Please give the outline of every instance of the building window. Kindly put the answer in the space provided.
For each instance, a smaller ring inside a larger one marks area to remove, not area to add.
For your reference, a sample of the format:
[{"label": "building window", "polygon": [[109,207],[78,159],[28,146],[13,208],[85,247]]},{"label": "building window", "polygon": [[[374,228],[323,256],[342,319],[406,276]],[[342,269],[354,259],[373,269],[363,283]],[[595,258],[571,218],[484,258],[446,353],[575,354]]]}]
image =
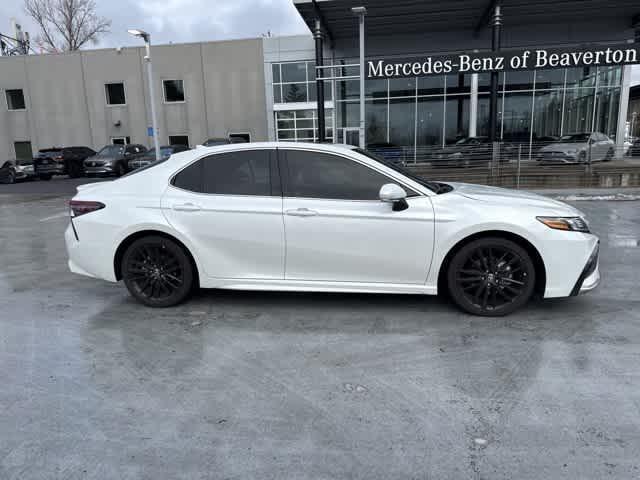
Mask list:
[{"label": "building window", "polygon": [[112,137],[111,139],[111,143],[115,145],[128,145],[130,142],[130,138],[131,137],[128,136],[124,137]]},{"label": "building window", "polygon": [[183,145],[187,147],[189,147],[189,139],[187,135],[171,135],[168,137],[169,141],[169,145]]},{"label": "building window", "polygon": [[[312,102],[316,101],[316,87],[315,64],[313,61],[302,61],[298,62],[278,63],[272,64],[273,91],[274,97],[274,103],[293,103]],[[329,102],[332,98],[331,93],[331,87],[329,82],[325,82],[325,100]]]},{"label": "building window", "polygon": [[250,137],[250,133],[229,133],[228,138],[231,143],[248,143],[251,141]]},{"label": "building window", "polygon": [[126,101],[125,92],[123,83],[109,83],[105,84],[106,98],[108,105],[125,105]]},{"label": "building window", "polygon": [[164,96],[165,102],[169,103],[174,102],[185,102],[185,97],[183,80],[163,80],[163,84]]},{"label": "building window", "polygon": [[6,96],[7,106],[9,110],[23,110],[26,108],[23,90],[21,89],[7,89],[5,92]]},{"label": "building window", "polygon": [[30,141],[17,141],[13,143],[15,152],[16,160],[29,160],[33,158],[32,146]]},{"label": "building window", "polygon": [[[276,112],[276,137],[278,141],[295,141],[312,142],[317,140],[317,117],[316,110],[285,110]],[[325,110],[325,134],[327,140],[333,140],[333,117],[332,110]]]}]

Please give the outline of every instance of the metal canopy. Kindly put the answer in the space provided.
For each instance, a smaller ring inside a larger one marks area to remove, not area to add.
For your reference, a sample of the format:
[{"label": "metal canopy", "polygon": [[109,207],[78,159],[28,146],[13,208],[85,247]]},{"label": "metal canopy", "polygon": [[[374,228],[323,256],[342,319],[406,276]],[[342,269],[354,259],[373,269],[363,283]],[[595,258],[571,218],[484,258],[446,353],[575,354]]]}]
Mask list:
[{"label": "metal canopy", "polygon": [[[396,34],[419,33],[438,31],[474,31],[483,26],[481,21],[494,3],[494,0],[318,0],[293,0],[296,8],[311,30],[316,17],[315,5],[333,38],[355,38],[358,33],[358,22],[351,11],[352,7],[363,6],[367,7],[367,36],[391,36]],[[509,17],[508,26],[539,24],[570,24],[582,21],[592,21],[596,18],[600,23],[615,19],[618,24],[621,18],[628,18],[630,27],[632,16],[640,10],[638,0],[502,0],[503,12]]]}]

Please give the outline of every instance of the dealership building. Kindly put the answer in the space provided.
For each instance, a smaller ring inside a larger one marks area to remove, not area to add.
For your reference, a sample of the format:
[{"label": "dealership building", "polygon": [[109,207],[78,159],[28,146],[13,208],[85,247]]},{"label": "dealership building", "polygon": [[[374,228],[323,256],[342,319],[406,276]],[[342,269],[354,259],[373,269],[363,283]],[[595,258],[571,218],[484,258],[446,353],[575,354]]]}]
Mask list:
[{"label": "dealership building", "polygon": [[[438,0],[426,2],[411,0],[294,0],[294,4],[311,31],[306,35],[152,46],[159,143],[183,143],[193,146],[210,137],[238,136],[255,141],[327,141],[356,144],[389,143],[402,146],[417,157],[421,149],[446,145],[466,136],[484,136],[530,144],[547,137],[579,132],[601,132],[622,145],[629,131],[628,110],[632,63],[640,63],[640,5],[637,0],[603,1]],[[140,143],[152,147],[151,112],[142,46],[56,54],[0,57],[0,86],[4,99],[0,112],[0,159],[30,157],[37,149],[54,146],[83,145],[97,148],[109,143]]]}]

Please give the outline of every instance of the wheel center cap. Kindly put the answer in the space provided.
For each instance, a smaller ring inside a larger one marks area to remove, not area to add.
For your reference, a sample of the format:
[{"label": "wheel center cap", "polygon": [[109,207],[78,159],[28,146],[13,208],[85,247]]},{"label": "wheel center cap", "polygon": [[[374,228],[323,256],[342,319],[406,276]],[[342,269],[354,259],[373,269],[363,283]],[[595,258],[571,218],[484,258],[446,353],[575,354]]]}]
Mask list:
[{"label": "wheel center cap", "polygon": [[495,283],[496,279],[496,278],[495,274],[491,273],[488,273],[486,279],[487,277],[487,282],[492,284]]}]

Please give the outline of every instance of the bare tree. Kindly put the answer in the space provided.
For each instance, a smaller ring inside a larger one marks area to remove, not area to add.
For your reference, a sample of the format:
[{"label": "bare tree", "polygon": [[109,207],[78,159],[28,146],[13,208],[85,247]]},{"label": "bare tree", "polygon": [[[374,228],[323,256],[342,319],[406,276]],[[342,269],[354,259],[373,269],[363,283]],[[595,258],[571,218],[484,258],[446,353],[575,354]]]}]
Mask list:
[{"label": "bare tree", "polygon": [[103,17],[99,17],[95,12],[96,6],[94,0],[25,0],[24,6],[26,14],[34,19],[40,30],[37,40],[44,50],[50,52],[73,51],[79,49],[88,42],[96,43],[100,35],[109,32],[111,21]]}]

